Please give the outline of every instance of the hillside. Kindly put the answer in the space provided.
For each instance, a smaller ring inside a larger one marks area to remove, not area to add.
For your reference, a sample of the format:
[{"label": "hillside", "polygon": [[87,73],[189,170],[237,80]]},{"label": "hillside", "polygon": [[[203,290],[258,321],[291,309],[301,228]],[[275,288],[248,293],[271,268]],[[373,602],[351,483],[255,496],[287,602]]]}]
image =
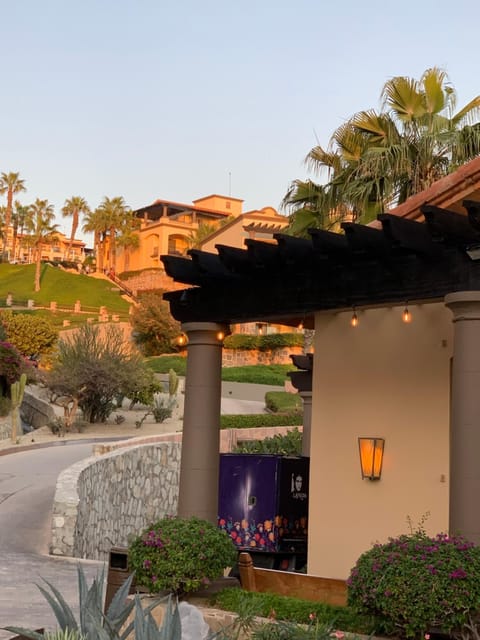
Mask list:
[{"label": "hillside", "polygon": [[34,276],[35,264],[24,265],[0,264],[0,306],[4,307],[8,293],[13,295],[13,304],[25,304],[30,299],[34,301],[36,307],[49,307],[51,301],[56,301],[59,308],[63,308],[72,310],[77,300],[81,302],[82,309],[92,313],[102,306],[106,307],[109,313],[128,314],[129,306],[128,302],[122,298],[119,291],[112,282],[81,274],[70,273],[48,264],[42,264],[41,281],[41,291],[34,293]]}]

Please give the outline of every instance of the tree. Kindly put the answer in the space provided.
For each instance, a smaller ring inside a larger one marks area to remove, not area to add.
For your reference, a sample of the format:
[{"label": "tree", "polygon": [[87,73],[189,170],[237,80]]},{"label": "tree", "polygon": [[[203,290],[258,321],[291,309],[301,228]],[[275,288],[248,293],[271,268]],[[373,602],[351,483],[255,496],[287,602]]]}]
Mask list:
[{"label": "tree", "polygon": [[19,172],[14,172],[6,173],[2,172],[0,176],[0,194],[7,194],[7,201],[5,218],[4,222],[5,234],[3,244],[3,250],[5,251],[7,240],[7,236],[12,214],[13,206],[13,196],[16,194],[26,190],[23,179],[20,178]]},{"label": "tree", "polygon": [[87,215],[90,211],[88,204],[84,198],[79,196],[72,196],[71,198],[66,200],[64,205],[61,210],[63,217],[72,217],[72,224],[69,244],[67,250],[67,260],[70,256],[72,247],[79,224],[79,218],[80,214]]},{"label": "tree", "polygon": [[171,353],[175,350],[171,342],[180,334],[180,324],[171,316],[168,303],[163,299],[163,295],[161,291],[142,294],[139,305],[134,308],[131,319],[134,330],[134,338],[136,343],[145,355],[158,355],[164,353]]},{"label": "tree", "polygon": [[34,289],[37,293],[40,289],[40,276],[42,249],[43,244],[51,244],[56,238],[58,233],[56,224],[53,224],[54,216],[54,210],[53,205],[48,203],[48,200],[37,199],[29,208],[29,215],[26,221],[26,227],[29,234],[27,240],[33,250],[36,264],[34,284]]},{"label": "tree", "polygon": [[139,357],[128,352],[125,348],[125,343],[121,331],[116,326],[106,326],[102,332],[98,327],[84,325],[68,339],[59,339],[58,350],[47,380],[48,387],[57,395],[71,398],[82,410],[85,420],[92,422],[104,422],[108,417],[114,408],[113,400],[119,395],[126,395],[137,390],[137,379],[143,379],[144,366]]},{"label": "tree", "polygon": [[96,271],[101,272],[103,271],[103,235],[105,227],[104,220],[102,212],[97,209],[86,214],[84,218],[83,231],[89,233],[94,233],[94,246]]},{"label": "tree", "polygon": [[138,248],[140,243],[138,232],[137,232],[140,226],[140,220],[134,216],[133,211],[129,210],[125,215],[121,221],[119,229],[119,234],[117,238],[117,246],[123,250],[123,270],[128,271],[129,267],[130,250]]},{"label": "tree", "polygon": [[316,173],[327,172],[327,182],[321,185],[309,180],[294,180],[284,199],[284,204],[291,212],[291,232],[300,235],[305,234],[308,227],[328,228],[344,220],[368,222],[382,211],[405,201],[408,197],[425,189],[438,179],[480,154],[480,96],[476,97],[456,113],[456,94],[445,72],[437,68],[427,69],[419,81],[403,76],[395,77],[386,82],[381,93],[382,105],[380,111],[371,110],[358,112],[333,133],[327,150],[317,145],[308,154],[306,160],[307,167]]},{"label": "tree", "polygon": [[22,236],[26,222],[29,212],[28,206],[24,206],[18,201],[14,201],[15,208],[12,214],[12,225],[13,229],[12,248],[12,255],[14,260],[18,259],[17,258],[17,247],[18,233],[19,229]]},{"label": "tree", "polygon": [[2,326],[5,332],[7,340],[12,344],[25,356],[40,355],[48,352],[52,349],[59,335],[49,320],[40,316],[34,315],[27,313],[14,313],[10,310],[0,311],[0,326]]},{"label": "tree", "polygon": [[105,197],[97,210],[99,217],[103,227],[102,231],[108,233],[108,265],[110,269],[115,269],[116,265],[116,251],[117,233],[124,222],[126,216],[130,215],[130,209],[126,204],[123,197],[118,196],[113,198]]}]

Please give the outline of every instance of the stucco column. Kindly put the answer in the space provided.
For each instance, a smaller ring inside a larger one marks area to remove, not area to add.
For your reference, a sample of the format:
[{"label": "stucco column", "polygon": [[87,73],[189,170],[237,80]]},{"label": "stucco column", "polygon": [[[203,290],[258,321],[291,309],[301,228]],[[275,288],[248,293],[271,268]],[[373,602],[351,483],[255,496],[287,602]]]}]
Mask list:
[{"label": "stucco column", "polygon": [[445,298],[445,304],[453,312],[454,334],[453,358],[451,385],[450,450],[450,508],[449,525],[450,533],[459,533],[476,543],[480,543],[480,512],[477,507],[480,490],[480,465],[479,461],[480,443],[480,291],[449,293]]},{"label": "stucco column", "polygon": [[219,437],[221,404],[221,372],[223,337],[229,333],[229,327],[214,323],[184,323],[181,328],[188,337],[187,350],[187,365],[185,385],[185,394],[178,513],[180,517],[196,516],[216,523],[218,514]]},{"label": "stucco column", "polygon": [[303,424],[302,447],[302,455],[305,456],[310,457],[311,428],[312,402],[312,391],[299,391],[299,394],[303,402]]}]

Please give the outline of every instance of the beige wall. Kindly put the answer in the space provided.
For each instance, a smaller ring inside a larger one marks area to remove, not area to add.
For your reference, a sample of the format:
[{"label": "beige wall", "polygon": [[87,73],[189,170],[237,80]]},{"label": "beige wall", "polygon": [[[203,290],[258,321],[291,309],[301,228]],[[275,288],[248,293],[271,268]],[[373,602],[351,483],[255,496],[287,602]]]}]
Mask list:
[{"label": "beige wall", "polygon": [[[440,303],[411,306],[412,324],[404,324],[401,319],[402,308],[357,310],[359,325],[353,329],[349,323],[352,312],[317,314],[312,414],[309,546],[308,573],[334,578],[346,578],[359,555],[373,544],[408,531],[407,516],[416,526],[426,512],[430,513],[425,525],[428,532],[434,534],[448,530],[449,468],[448,453],[449,431],[449,378],[453,331],[450,312]],[[382,477],[379,481],[361,480],[357,439],[360,435],[385,437],[385,452]]]}]

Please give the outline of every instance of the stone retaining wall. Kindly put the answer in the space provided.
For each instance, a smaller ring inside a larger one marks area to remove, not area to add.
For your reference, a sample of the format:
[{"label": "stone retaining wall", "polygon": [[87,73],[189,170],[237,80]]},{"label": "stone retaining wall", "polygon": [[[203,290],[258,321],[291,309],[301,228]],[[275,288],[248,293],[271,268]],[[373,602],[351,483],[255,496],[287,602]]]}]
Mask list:
[{"label": "stone retaining wall", "polygon": [[224,348],[222,352],[222,367],[245,366],[251,366],[259,364],[263,365],[282,364],[292,365],[291,354],[298,355],[303,353],[303,347],[290,346],[292,347],[279,348],[272,350],[267,350],[263,351],[257,350],[230,349]]},{"label": "stone retaining wall", "polygon": [[89,458],[73,465],[58,477],[52,517],[52,541],[50,550],[52,554],[102,560],[106,560],[111,546],[127,546],[129,535],[138,533],[150,523],[166,515],[175,514],[177,509],[181,445],[177,443],[161,442],[119,450],[98,458]]}]

